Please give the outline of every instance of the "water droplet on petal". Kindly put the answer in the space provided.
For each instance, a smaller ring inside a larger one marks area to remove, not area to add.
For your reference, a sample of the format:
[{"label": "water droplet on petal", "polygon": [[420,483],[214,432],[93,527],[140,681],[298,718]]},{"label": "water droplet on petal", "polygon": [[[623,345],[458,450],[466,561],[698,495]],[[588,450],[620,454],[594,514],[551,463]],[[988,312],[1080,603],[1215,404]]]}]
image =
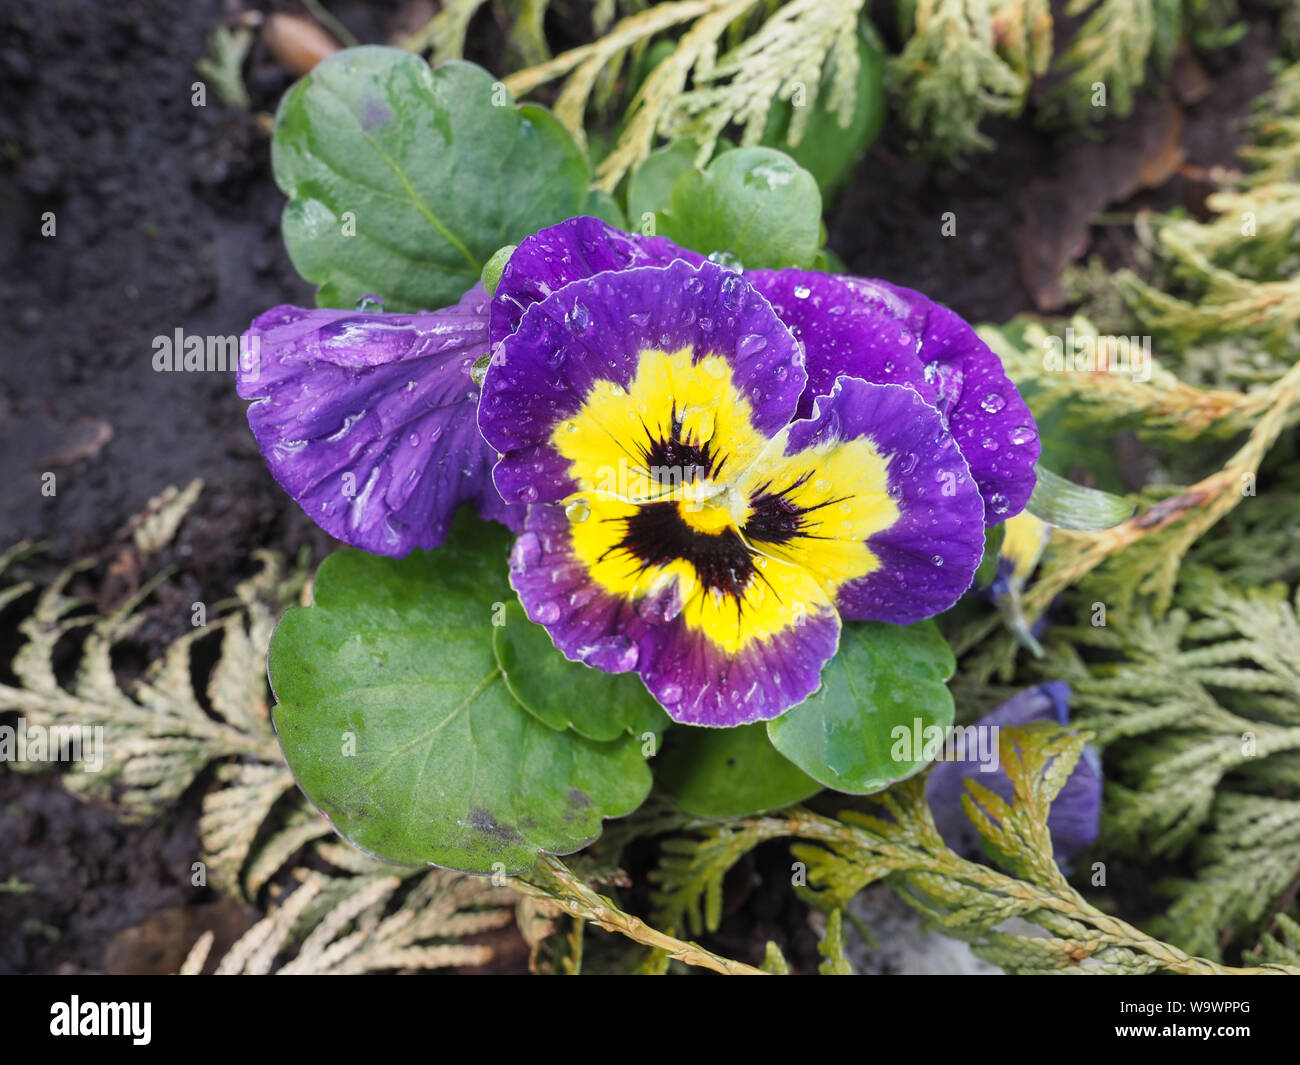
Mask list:
[{"label": "water droplet on petal", "polygon": [[554,623],[560,616],[560,608],[553,602],[547,602],[540,605],[535,611],[534,620],[543,625]]},{"label": "water droplet on petal", "polygon": [[682,700],[683,690],[679,684],[673,683],[669,683],[662,688],[658,693],[658,697],[661,704],[667,706],[674,705]]},{"label": "water droplet on petal", "polygon": [[1006,405],[1006,400],[1001,394],[994,392],[990,392],[981,400],[980,405],[981,409],[990,414],[995,414],[1001,411]]},{"label": "water droplet on petal", "polygon": [[1003,493],[993,493],[989,499],[989,505],[994,514],[1005,514],[1009,508],[1009,500]]},{"label": "water droplet on petal", "polygon": [[379,296],[372,294],[367,294],[360,297],[355,304],[355,310],[363,312],[383,312],[384,308],[384,302]]},{"label": "water droplet on petal", "polygon": [[[720,284],[720,300],[724,308],[732,311],[737,310],[743,304],[747,288],[746,284],[739,274],[733,272],[724,277]],[[734,268],[727,262],[719,263],[731,269],[739,269],[739,260],[735,260],[737,264]],[[735,259],[734,255],[728,258]]]},{"label": "water droplet on petal", "polygon": [[1031,442],[1039,436],[1034,428],[1027,426],[1020,426],[1013,429],[1009,435],[1010,442],[1014,445],[1023,445]]},{"label": "water droplet on petal", "polygon": [[526,503],[534,503],[538,498],[538,492],[535,486],[530,485],[526,485],[517,490],[517,498],[519,502]]},{"label": "water droplet on petal", "polygon": [[583,335],[590,331],[592,325],[590,312],[586,306],[579,301],[575,301],[573,307],[565,313],[565,324],[574,335]]},{"label": "water droplet on petal", "polygon": [[591,509],[587,500],[579,498],[569,503],[565,509],[566,515],[571,522],[576,523],[581,523],[587,520],[591,513]]},{"label": "water droplet on petal", "polygon": [[989,451],[998,451],[999,445],[996,439],[990,436],[983,439],[981,445],[984,450]]},{"label": "water droplet on petal", "polygon": [[793,288],[793,293],[796,298],[805,299],[811,295],[811,290],[808,286],[800,285]]}]

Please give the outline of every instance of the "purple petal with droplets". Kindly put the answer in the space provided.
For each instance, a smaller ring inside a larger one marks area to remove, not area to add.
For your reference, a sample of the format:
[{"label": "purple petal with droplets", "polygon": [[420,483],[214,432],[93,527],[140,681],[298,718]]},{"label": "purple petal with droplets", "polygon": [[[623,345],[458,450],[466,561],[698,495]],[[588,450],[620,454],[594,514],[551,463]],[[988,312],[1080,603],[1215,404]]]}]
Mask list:
[{"label": "purple petal with droplets", "polygon": [[881,561],[878,569],[841,587],[836,602],[843,616],[851,620],[877,620],[905,624],[934,615],[950,607],[969,588],[983,553],[983,504],[963,456],[953,442],[938,412],[909,387],[868,383],[844,376],[836,381],[827,396],[817,397],[812,417],[790,426],[785,449],[787,455],[839,440],[866,438],[887,461],[888,494],[900,511],[892,526],[867,538],[867,547]]},{"label": "purple petal with droplets", "polygon": [[679,258],[697,266],[705,257],[682,248],[663,237],[643,237],[622,232],[593,217],[582,216],[570,219],[525,238],[511,255],[493,297],[491,308],[491,339],[493,347],[517,328],[520,320],[529,306],[544,299],[565,285],[605,271],[620,271],[636,266],[665,265]]},{"label": "purple petal with droplets", "polygon": [[259,347],[256,365],[240,371],[237,391],[249,400],[249,425],[275,479],[325,531],[340,540],[373,553],[396,556],[441,544],[456,508],[463,502],[477,503],[482,514],[517,529],[522,525],[523,507],[507,507],[491,483],[490,469],[495,456],[479,435],[476,423],[478,390],[470,376],[470,366],[487,348],[487,305],[482,286],[475,286],[454,306],[439,311],[398,315],[278,306],[257,317],[245,336]]},{"label": "purple petal with droplets", "polygon": [[908,385],[942,413],[966,459],[986,504],[985,522],[996,525],[1022,510],[1037,480],[1033,471],[1041,450],[1033,417],[996,356],[965,321],[950,310],[913,291],[876,280],[788,269],[746,272],[746,277],[771,303],[805,348],[808,386],[800,403],[801,417],[811,410],[813,398],[826,393],[837,376],[853,376],[869,382]]}]

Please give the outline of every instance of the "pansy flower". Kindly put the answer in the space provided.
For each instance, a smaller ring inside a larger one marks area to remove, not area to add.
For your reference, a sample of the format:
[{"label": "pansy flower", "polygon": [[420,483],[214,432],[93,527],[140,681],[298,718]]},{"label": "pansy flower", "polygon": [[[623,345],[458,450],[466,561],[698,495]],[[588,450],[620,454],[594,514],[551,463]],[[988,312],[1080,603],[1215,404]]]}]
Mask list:
[{"label": "pansy flower", "polygon": [[484,381],[478,421],[485,440],[501,454],[493,478],[505,501],[528,505],[527,523],[511,557],[511,580],[530,618],[544,626],[565,656],[610,672],[635,670],[675,721],[727,727],[775,717],[817,690],[823,665],[836,652],[842,619],[911,622],[945,610],[967,589],[981,557],[984,526],[1022,508],[1033,486],[1037,439],[1029,413],[995,357],[959,318],[912,293],[878,283],[791,270],[739,274],[661,240],[634,237],[579,217],[522,241],[503,271],[490,311],[493,354]]},{"label": "pansy flower", "polygon": [[[593,218],[576,218],[527,237],[511,255],[491,302],[477,285],[453,307],[410,315],[276,307],[252,323],[260,359],[238,381],[253,431],[275,478],[328,533],[365,550],[395,556],[441,544],[454,511],[463,502],[521,532],[511,558],[511,579],[528,614],[569,658],[612,672],[635,670],[674,719],[720,727],[771,718],[811,695],[837,645],[842,620],[913,621],[945,610],[967,589],[980,557],[984,529],[1022,510],[1033,486],[1038,444],[1031,416],[996,357],[961,318],[916,293],[881,282],[795,270],[734,272],[660,238],[629,236]],[[491,350],[481,397],[470,368]]]},{"label": "pansy flower", "polygon": [[[967,794],[966,780],[974,780],[1009,802],[1013,795],[1013,785],[1003,769],[984,772],[976,758],[970,757],[966,760],[938,762],[930,772],[925,793],[937,827],[949,847],[968,858],[978,858],[982,853],[979,835],[962,805],[962,795]],[[1057,864],[1068,870],[1071,860],[1093,843],[1098,836],[1102,788],[1102,766],[1096,750],[1085,746],[1082,756],[1051,806],[1047,822]],[[1043,721],[1069,725],[1069,685],[1053,680],[1022,691],[978,720],[974,728],[1011,727]]]}]

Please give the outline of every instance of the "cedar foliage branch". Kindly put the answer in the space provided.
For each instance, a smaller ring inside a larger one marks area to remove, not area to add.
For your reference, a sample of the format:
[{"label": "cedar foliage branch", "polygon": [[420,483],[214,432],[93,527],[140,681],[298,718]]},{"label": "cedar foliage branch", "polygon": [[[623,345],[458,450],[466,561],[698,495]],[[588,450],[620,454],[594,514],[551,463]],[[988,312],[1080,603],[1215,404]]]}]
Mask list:
[{"label": "cedar foliage branch", "polygon": [[[1242,153],[1251,167],[1209,200],[1218,217],[1201,222],[1174,215],[1142,218],[1138,230],[1150,259],[1149,279],[1122,272],[1111,283],[1120,301],[1093,301],[1122,331],[1154,335],[1158,353],[1149,383],[1110,373],[1045,373],[1044,341],[1055,327],[1028,320],[985,332],[1031,399],[1036,414],[1097,436],[1135,428],[1157,460],[1156,477],[1170,483],[1140,493],[1144,508],[1122,526],[1094,534],[1054,531],[1044,562],[1023,601],[1034,616],[1053,607],[1042,660],[1029,665],[1029,675],[1069,682],[1074,716],[1104,750],[1107,778],[1102,837],[1108,852],[1140,861],[1179,859],[1184,875],[1159,877],[1157,886],[1172,902],[1150,931],[1207,958],[1287,956],[1300,884],[1300,569],[1295,530],[1300,522],[1295,426],[1300,413],[1300,240],[1300,65],[1292,65],[1257,103],[1250,125],[1255,142]],[[986,615],[957,633],[963,684],[1018,678],[1015,640]],[[1218,470],[1177,486],[1182,472],[1204,467],[1229,456]],[[1074,320],[1076,334],[1112,342],[1084,319]]]},{"label": "cedar foliage branch", "polygon": [[[970,817],[1002,869],[969,861],[949,850],[939,835],[924,799],[924,781],[913,778],[873,798],[871,813],[851,809],[831,818],[801,810],[704,827],[674,840],[658,873],[657,917],[670,928],[677,922],[697,933],[719,926],[722,883],[728,871],[749,851],[767,840],[795,838],[792,854],[807,866],[809,900],[829,912],[823,971],[842,971],[847,964],[837,946],[843,906],[862,888],[881,879],[891,884],[908,903],[948,934],[969,942],[974,952],[1010,972],[1156,973],[1300,972],[1274,962],[1237,970],[1194,956],[1105,913],[1083,898],[1054,864],[1046,815],[1090,737],[1047,725],[1002,730],[999,754],[1015,789],[1010,803],[972,781],[964,800]],[[1004,925],[1013,917],[1034,927],[1023,931],[1008,931]]]},{"label": "cedar foliage branch", "polygon": [[[592,7],[593,41],[550,57],[542,28],[546,0],[502,0],[496,6],[511,43],[528,65],[504,79],[517,98],[552,83],[560,84],[555,113],[582,143],[588,114],[616,120],[616,143],[597,168],[598,184],[610,191],[648,156],[657,139],[694,139],[705,162],[724,130],[735,128],[742,144],[758,143],[774,103],[797,98],[787,144],[798,146],[814,105],[834,113],[841,128],[849,128],[856,107],[857,42],[867,5],[864,0],[670,0],[658,4],[607,0]],[[1244,32],[1232,0],[1072,0],[1067,14],[1083,21],[1054,57],[1052,36],[1057,28],[1049,0],[899,0],[894,13],[903,47],[887,63],[887,83],[893,107],[918,152],[954,162],[993,146],[980,127],[986,118],[1022,111],[1034,80],[1053,71],[1058,79],[1040,113],[1045,122],[1081,125],[1107,115],[1128,115],[1138,89],[1167,70],[1175,44],[1185,36],[1203,51],[1223,46]],[[405,43],[439,61],[463,54],[468,21],[485,7],[485,0],[450,0],[427,26]],[[1105,86],[1105,106],[1096,105],[1097,86]]]},{"label": "cedar foliage branch", "polygon": [[[19,647],[10,665],[16,683],[0,683],[0,714],[19,713],[29,731],[102,730],[104,763],[100,773],[71,768],[61,779],[79,797],[112,803],[127,822],[165,815],[209,767],[216,766],[202,802],[199,855],[213,888],[251,900],[279,893],[285,876],[297,881],[297,888],[214,964],[218,973],[351,973],[480,965],[492,959],[491,947],[461,939],[505,926],[514,919],[513,894],[489,882],[446,872],[395,869],[323,836],[332,836],[329,824],[299,793],[281,754],[268,712],[266,650],[277,617],[304,592],[306,559],[292,566],[271,551],[257,554],[260,569],[202,626],[171,641],[138,681],[123,686],[113,664],[137,636],[153,599],[176,575],[162,567],[124,603],[105,615],[96,610],[93,581],[125,556],[144,568],[171,542],[203,487],[197,480],[181,492],[170,488],[151,502],[102,553],[73,563],[45,581],[19,574],[39,568],[40,546],[23,541],[0,556],[0,611],[16,613]],[[196,942],[182,972],[202,972],[212,948],[209,933]],[[204,692],[194,687],[204,641],[218,642]],[[328,874],[304,869],[307,852],[338,870]],[[50,763],[13,762],[15,771],[42,772]],[[70,681],[60,663],[70,650],[76,658]]]}]

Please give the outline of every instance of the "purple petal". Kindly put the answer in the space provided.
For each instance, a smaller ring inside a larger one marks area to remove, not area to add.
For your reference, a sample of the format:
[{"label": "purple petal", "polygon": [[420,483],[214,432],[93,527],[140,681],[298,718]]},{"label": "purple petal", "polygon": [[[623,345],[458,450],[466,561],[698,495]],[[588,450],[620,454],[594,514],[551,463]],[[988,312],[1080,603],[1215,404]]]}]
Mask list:
[{"label": "purple petal", "polygon": [[[966,779],[973,779],[1010,803],[1014,792],[1011,782],[1000,765],[995,771],[981,771],[977,757],[935,763],[927,782],[926,795],[939,831],[952,849],[970,858],[981,857],[980,837],[965,812],[960,796],[967,794]],[[1057,863],[1065,869],[1071,859],[1095,842],[1099,831],[1102,784],[1100,759],[1092,748],[1088,746],[1053,804],[1047,818]],[[1069,724],[1068,685],[1053,681],[1025,690],[981,718],[975,728],[1011,727],[1043,720]],[[990,736],[989,743],[995,745],[996,737]]]},{"label": "purple petal", "polygon": [[[764,518],[757,507],[745,531],[758,549],[816,573],[846,619],[907,623],[945,611],[969,587],[983,554],[983,504],[966,464],[937,412],[909,387],[868,383],[844,376],[835,382],[828,395],[817,398],[812,418],[793,423],[778,440],[780,456],[764,455],[747,474],[752,501],[755,482],[763,482],[763,494],[779,493],[792,524],[781,522],[779,512]],[[765,534],[764,525],[781,535]]]},{"label": "purple petal", "polygon": [[907,326],[909,308],[905,301],[883,286],[861,279],[793,269],[747,271],[745,276],[772,304],[777,313],[804,346],[808,384],[799,402],[798,417],[809,417],[816,397],[828,394],[838,376],[854,377],[870,383],[907,385],[919,391],[928,402],[935,403],[935,389],[924,381],[923,366],[917,355],[922,339]]},{"label": "purple petal", "polygon": [[[817,690],[823,665],[837,650],[840,625],[836,611],[812,579],[794,567],[774,562],[765,569],[766,581],[751,581],[733,619],[730,603],[714,611],[710,592],[681,569],[645,567],[626,595],[616,594],[593,574],[593,568],[575,546],[575,530],[604,536],[619,505],[597,503],[579,526],[557,505],[530,506],[527,525],[511,556],[511,580],[530,619],[544,625],[565,657],[610,672],[636,671],[673,720],[694,725],[724,727],[773,718]],[[776,608],[778,595],[785,624],[732,640],[751,608],[758,617]],[[713,623],[724,615],[730,620],[724,627]]]},{"label": "purple petal", "polygon": [[813,397],[825,394],[837,376],[853,376],[869,382],[903,384],[915,389],[944,415],[986,502],[986,523],[997,524],[1022,510],[1036,482],[1033,469],[1041,450],[1033,418],[997,356],[957,314],[918,293],[882,281],[793,270],[747,272],[746,277],[768,299],[805,348],[809,384],[800,404],[801,416],[811,410]]},{"label": "purple petal", "polygon": [[376,554],[396,556],[441,544],[456,508],[463,502],[477,502],[483,515],[519,528],[524,508],[506,506],[491,484],[490,469],[495,456],[479,435],[476,423],[478,391],[468,371],[487,346],[486,294],[476,285],[452,308],[415,314],[381,314],[329,309],[310,310],[281,305],[256,318],[245,337],[257,346],[257,364],[239,375],[238,394],[253,401],[247,410],[250,427],[274,477],[320,526],[337,539]]},{"label": "purple petal", "polygon": [[[790,420],[806,380],[800,348],[768,304],[738,274],[706,261],[696,266],[677,259],[665,267],[636,267],[572,282],[527,309],[516,331],[497,345],[485,379],[478,423],[485,439],[503,455],[495,470],[497,486],[507,500],[527,503],[556,501],[575,488],[563,430],[601,424],[601,411],[619,410],[621,436],[602,431],[597,442],[609,466],[643,464],[648,433],[659,435],[679,414],[697,428],[709,422],[701,437],[733,452],[731,468],[737,468]],[[714,408],[725,411],[734,433],[712,424]],[[628,399],[629,389],[636,393],[644,410]],[[668,372],[674,358],[685,363]]]},{"label": "purple petal", "polygon": [[665,238],[637,236],[625,233],[596,218],[584,216],[570,219],[525,238],[511,256],[503,272],[491,304],[491,338],[493,347],[516,329],[525,310],[567,284],[604,271],[620,271],[636,266],[665,265],[679,258],[697,266],[705,257],[677,246]]}]

